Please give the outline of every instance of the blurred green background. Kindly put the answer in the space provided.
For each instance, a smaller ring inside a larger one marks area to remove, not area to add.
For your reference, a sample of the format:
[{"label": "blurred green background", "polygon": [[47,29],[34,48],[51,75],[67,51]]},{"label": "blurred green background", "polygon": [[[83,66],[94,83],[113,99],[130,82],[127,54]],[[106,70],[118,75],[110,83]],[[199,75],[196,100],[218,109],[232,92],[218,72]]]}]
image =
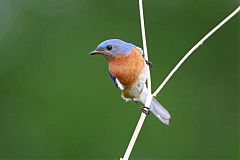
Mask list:
[{"label": "blurred green background", "polygon": [[[126,103],[120,97],[120,92],[113,84],[107,73],[107,64],[102,56],[91,57],[87,54],[96,47],[98,43],[109,38],[119,38],[142,47],[141,40],[140,26],[137,0],[132,1],[124,0],[119,1],[113,0],[100,1],[96,0],[0,0],[0,160],[73,160],[77,159],[90,160],[106,160],[119,159],[124,153],[140,114],[139,108],[132,102]],[[172,117],[170,126],[164,126],[152,115],[148,116],[130,159],[143,160],[233,160],[240,159],[239,140],[239,85],[239,14],[217,32],[200,47],[180,69],[169,82],[158,96],[158,100],[168,109]],[[159,1],[153,0],[144,0],[146,32],[148,43],[149,56],[154,66],[151,71],[154,90],[174,66],[195,43],[239,5],[239,1],[227,0],[204,0],[200,1],[186,0]]]}]

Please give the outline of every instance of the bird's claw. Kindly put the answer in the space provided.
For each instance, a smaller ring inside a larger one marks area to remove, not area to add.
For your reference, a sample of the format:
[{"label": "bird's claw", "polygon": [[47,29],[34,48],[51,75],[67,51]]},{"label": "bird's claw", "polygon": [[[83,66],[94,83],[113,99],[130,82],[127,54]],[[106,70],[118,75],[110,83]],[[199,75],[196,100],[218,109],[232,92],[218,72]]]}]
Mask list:
[{"label": "bird's claw", "polygon": [[151,62],[147,60],[145,60],[146,64],[150,66],[151,69],[153,66],[152,62]]},{"label": "bird's claw", "polygon": [[147,115],[149,115],[150,112],[148,107],[144,106],[142,108],[141,106],[141,111]]}]

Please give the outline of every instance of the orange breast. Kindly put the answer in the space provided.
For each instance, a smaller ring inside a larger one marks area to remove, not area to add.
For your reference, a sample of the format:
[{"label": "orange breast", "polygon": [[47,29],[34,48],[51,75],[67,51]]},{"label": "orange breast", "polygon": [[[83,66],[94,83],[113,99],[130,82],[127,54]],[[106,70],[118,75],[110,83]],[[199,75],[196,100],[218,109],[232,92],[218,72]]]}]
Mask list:
[{"label": "orange breast", "polygon": [[137,79],[138,81],[138,76],[142,70],[144,66],[144,59],[141,54],[139,54],[137,49],[135,48],[133,48],[130,54],[126,56],[125,54],[118,54],[118,55],[108,59],[109,65],[109,70],[120,82],[125,88],[124,91],[129,90],[136,81]]}]

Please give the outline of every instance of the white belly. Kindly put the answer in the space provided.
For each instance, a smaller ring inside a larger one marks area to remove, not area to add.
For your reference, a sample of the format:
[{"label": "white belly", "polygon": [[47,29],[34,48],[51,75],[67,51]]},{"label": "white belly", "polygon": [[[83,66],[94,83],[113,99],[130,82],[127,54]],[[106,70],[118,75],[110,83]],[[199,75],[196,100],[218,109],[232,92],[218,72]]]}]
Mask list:
[{"label": "white belly", "polygon": [[[144,65],[143,69],[140,74],[137,81],[136,81],[128,91],[128,94],[132,96],[130,97],[134,97],[133,99],[136,100],[138,101],[140,97],[141,91],[142,93],[144,86],[145,88],[146,83],[145,85],[147,78],[147,68],[145,63],[145,67]],[[127,98],[122,95],[122,98],[127,101],[132,100],[132,99],[128,98]]]}]

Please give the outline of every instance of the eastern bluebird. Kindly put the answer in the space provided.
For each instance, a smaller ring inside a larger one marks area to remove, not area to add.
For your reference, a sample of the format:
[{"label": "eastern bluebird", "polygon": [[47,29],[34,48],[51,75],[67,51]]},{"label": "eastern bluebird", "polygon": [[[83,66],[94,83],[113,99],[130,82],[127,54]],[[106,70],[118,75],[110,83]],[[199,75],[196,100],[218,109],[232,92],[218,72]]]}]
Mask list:
[{"label": "eastern bluebird", "polygon": [[[147,65],[149,62],[145,60],[144,55],[142,49],[130,43],[125,42],[119,39],[111,39],[104,41],[98,45],[96,49],[89,54],[91,55],[95,55],[99,54],[104,56],[108,62],[109,74],[111,78],[114,82],[116,86],[120,88],[122,92],[121,97],[127,101],[131,100],[145,104],[147,98],[148,90],[146,86],[147,74]],[[153,97],[152,101],[150,105],[150,111],[161,121],[165,124],[169,124],[170,116],[169,112]]]}]

